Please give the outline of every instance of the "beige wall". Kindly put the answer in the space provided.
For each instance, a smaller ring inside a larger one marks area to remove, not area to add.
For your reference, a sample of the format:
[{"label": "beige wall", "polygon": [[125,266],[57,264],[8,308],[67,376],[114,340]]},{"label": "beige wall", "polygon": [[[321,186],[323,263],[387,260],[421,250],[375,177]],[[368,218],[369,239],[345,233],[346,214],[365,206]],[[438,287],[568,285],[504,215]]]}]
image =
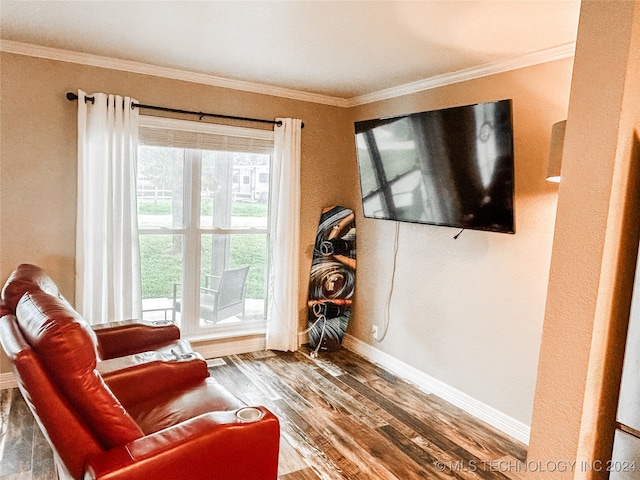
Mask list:
[{"label": "beige wall", "polygon": [[512,99],[514,128],[516,235],[466,230],[454,241],[459,229],[400,223],[397,260],[388,334],[381,343],[373,342],[369,334],[372,324],[383,327],[393,273],[394,222],[365,219],[358,203],[358,273],[356,291],[356,318],[350,329],[353,334],[389,354],[526,425],[530,424],[542,323],[544,312],[558,186],[545,181],[545,177],[552,124],[566,118],[572,65],[572,60],[561,60],[354,108],[353,119],[359,120],[507,98]]},{"label": "beige wall", "polygon": [[[544,181],[550,126],[567,115],[572,64],[567,59],[347,110],[164,79],[5,54],[1,54],[0,207],[0,276],[3,281],[17,262],[39,263],[57,279],[65,295],[73,297],[75,198],[75,105],[64,100],[64,92],[78,89],[129,94],[145,102],[190,109],[259,117],[292,116],[304,119],[302,188],[301,280],[305,285],[319,208],[332,202],[354,206],[358,214],[358,271],[355,313],[348,332],[364,341],[526,424],[530,423],[538,353],[542,336],[530,451],[531,460],[558,461],[595,458],[611,447],[606,435],[615,412],[615,379],[619,377],[621,340],[625,329],[625,304],[628,300],[629,257],[635,257],[637,243],[624,244],[638,232],[628,232],[638,221],[636,199],[640,145],[638,63],[640,7],[638,2],[584,2],[569,112],[563,181],[560,187],[553,261],[551,251],[558,190]],[[368,338],[372,323],[382,326],[391,281],[395,224],[363,219],[359,202],[352,121],[499,98],[513,98],[516,164],[516,229],[515,236],[466,231],[454,241],[455,229],[402,224],[399,229],[399,246],[388,336],[378,345]],[[562,478],[591,478],[591,474],[564,473]],[[561,478],[556,472],[534,478]],[[303,307],[305,291],[301,291],[299,303]],[[0,373],[8,370],[4,357]]]},{"label": "beige wall", "polygon": [[[304,121],[302,175],[301,293],[299,299],[302,320],[314,233],[321,207],[331,204],[352,205],[357,213],[358,237],[358,271],[354,314],[348,333],[525,424],[530,424],[536,370],[549,268],[558,187],[544,180],[551,124],[566,117],[572,60],[562,60],[350,109],[344,109],[172,80],[2,53],[1,160],[0,276],[3,281],[20,261],[41,264],[58,281],[64,294],[73,299],[76,197],[75,104],[64,99],[65,92],[78,89],[128,94],[145,103],[263,118],[282,116],[298,117]],[[455,241],[456,229],[400,223],[397,263],[388,334],[382,343],[373,342],[369,334],[372,323],[383,327],[385,305],[391,282],[395,223],[362,218],[352,121],[502,98],[513,98],[516,166],[516,236],[467,230]],[[1,371],[8,370],[5,358]]]},{"label": "beige wall", "polygon": [[[351,157],[352,128],[347,109],[219,88],[193,83],[3,53],[1,60],[0,201],[2,214],[0,218],[0,284],[4,282],[17,263],[25,262],[39,264],[59,283],[62,293],[70,299],[74,298],[76,187],[76,104],[65,99],[65,93],[79,89],[89,92],[99,91],[129,95],[144,103],[184,109],[258,118],[293,117],[302,119],[305,125],[302,136],[301,262],[300,277],[301,285],[307,286],[315,230],[322,207],[334,204],[354,204],[356,197],[354,180],[357,174],[356,167]],[[302,288],[298,299],[301,312],[306,302],[306,289]],[[2,353],[0,372],[8,372],[7,360]]]},{"label": "beige wall", "polygon": [[587,468],[610,458],[624,348],[640,227],[640,74],[640,0],[622,2],[586,1],[582,4],[569,109],[547,304],[540,357],[529,457],[529,461],[578,461],[578,467],[572,471],[530,475],[536,479],[605,479],[609,476],[604,468]]}]

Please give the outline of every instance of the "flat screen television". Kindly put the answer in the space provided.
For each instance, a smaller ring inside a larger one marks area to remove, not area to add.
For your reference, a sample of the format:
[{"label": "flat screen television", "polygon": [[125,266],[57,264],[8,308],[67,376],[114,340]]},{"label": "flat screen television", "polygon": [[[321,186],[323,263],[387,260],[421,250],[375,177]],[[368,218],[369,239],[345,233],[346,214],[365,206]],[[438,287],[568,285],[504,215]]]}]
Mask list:
[{"label": "flat screen television", "polygon": [[515,234],[514,215],[514,162],[511,100],[501,100],[385,118],[354,122],[364,217]]}]

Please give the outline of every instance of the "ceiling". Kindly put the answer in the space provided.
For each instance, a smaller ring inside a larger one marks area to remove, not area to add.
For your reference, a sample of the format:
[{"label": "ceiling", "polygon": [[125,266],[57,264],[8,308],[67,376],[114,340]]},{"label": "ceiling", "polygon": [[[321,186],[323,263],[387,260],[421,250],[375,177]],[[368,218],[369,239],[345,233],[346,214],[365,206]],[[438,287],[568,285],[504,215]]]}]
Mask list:
[{"label": "ceiling", "polygon": [[570,44],[576,39],[580,0],[530,1],[526,0],[330,1],[48,1],[0,0],[0,39],[165,67],[344,99],[370,94],[430,78],[475,68]]}]

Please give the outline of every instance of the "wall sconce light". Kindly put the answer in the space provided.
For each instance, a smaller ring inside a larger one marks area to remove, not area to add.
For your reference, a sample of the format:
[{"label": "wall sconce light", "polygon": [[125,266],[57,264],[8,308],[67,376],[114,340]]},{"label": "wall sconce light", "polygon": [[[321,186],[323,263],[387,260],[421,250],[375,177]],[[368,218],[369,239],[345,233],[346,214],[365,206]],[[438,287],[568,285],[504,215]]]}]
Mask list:
[{"label": "wall sconce light", "polygon": [[561,169],[563,148],[566,125],[566,120],[556,123],[552,126],[550,150],[547,177],[547,181],[558,183],[560,182],[560,173]]}]

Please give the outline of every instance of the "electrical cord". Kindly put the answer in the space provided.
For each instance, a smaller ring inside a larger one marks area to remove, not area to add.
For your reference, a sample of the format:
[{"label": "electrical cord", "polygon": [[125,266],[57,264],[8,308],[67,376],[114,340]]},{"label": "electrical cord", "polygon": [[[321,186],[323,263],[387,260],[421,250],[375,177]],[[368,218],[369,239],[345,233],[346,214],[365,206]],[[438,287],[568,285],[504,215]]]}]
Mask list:
[{"label": "electrical cord", "polygon": [[387,300],[385,306],[385,310],[384,327],[382,333],[380,337],[373,337],[379,343],[383,341],[387,334],[390,322],[390,306],[393,294],[395,282],[395,278],[397,262],[397,258],[399,239],[399,222],[396,222],[394,245],[393,265],[392,272],[391,283]]},{"label": "electrical cord", "polygon": [[310,354],[310,358],[315,358],[318,356],[318,352],[321,346],[323,338],[325,334],[326,326],[326,316],[322,315],[317,318],[315,322],[308,328],[298,333],[306,334],[314,328],[318,322],[323,321],[322,329],[321,334],[316,347]]}]

